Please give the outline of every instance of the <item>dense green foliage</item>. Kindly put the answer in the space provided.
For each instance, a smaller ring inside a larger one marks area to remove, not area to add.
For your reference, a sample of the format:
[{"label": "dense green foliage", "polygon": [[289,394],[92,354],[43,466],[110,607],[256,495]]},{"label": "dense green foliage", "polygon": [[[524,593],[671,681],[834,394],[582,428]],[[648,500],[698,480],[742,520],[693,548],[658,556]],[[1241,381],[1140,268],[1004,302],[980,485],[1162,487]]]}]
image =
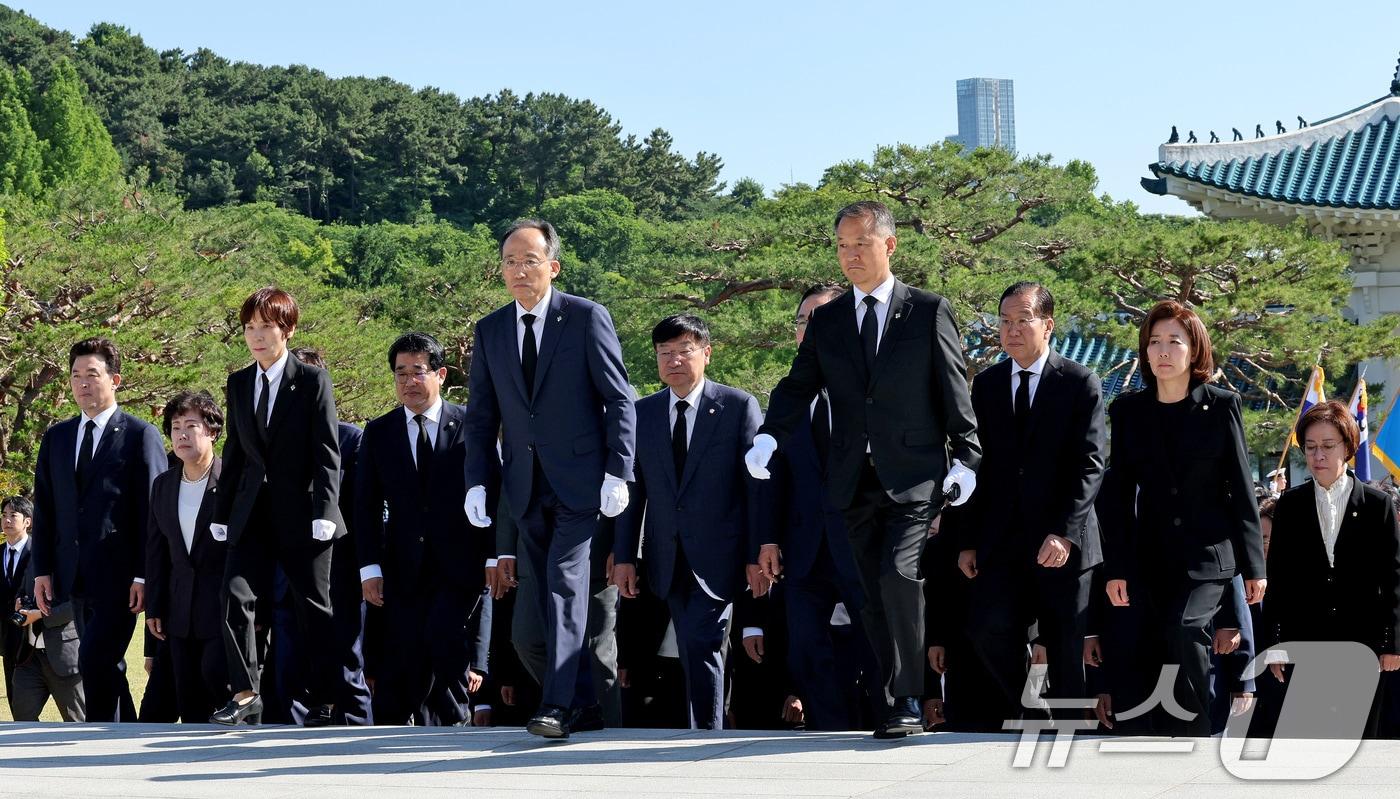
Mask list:
[{"label": "dense green foliage", "polygon": [[108,334],[126,353],[121,403],[149,417],[179,387],[222,388],[227,371],[248,362],[235,309],[252,288],[277,282],[303,301],[303,323],[294,341],[326,352],[343,418],[361,421],[393,406],[393,391],[384,353],[394,334],[412,328],[436,334],[449,349],[450,396],[463,402],[474,320],[505,301],[493,231],[516,215],[538,214],[556,223],[564,240],[562,287],[606,304],[618,325],[633,383],[644,393],[660,387],[648,332],[661,316],[685,310],[705,315],[716,337],[710,376],[765,397],[792,359],[796,298],[811,283],[840,281],[830,227],[836,209],[854,199],[877,198],[893,207],[900,230],[893,265],[901,279],[949,296],[969,342],[969,368],[974,372],[996,359],[996,300],[1005,286],[1019,279],[1041,279],[1055,291],[1059,326],[1135,348],[1137,323],[1152,303],[1171,296],[1199,309],[1211,329],[1222,374],[1262,410],[1249,414],[1253,449],[1276,458],[1308,368],[1320,359],[1333,377],[1332,395],[1348,393],[1359,359],[1400,354],[1391,318],[1363,328],[1342,318],[1350,284],[1345,254],[1301,228],[1141,216],[1133,205],[1097,196],[1092,166],[947,144],[890,146],[829,168],[817,185],[787,185],[771,193],[747,178],[721,196],[714,156],[680,157],[662,130],[636,143],[596,105],[561,97],[500,95],[463,102],[430,89],[417,92],[386,79],[330,79],[310,69],[231,64],[211,53],[155,53],[119,26],[99,25],[80,41],[0,6],[0,276],[0,492],[27,482],[40,434],[50,423],[73,413],[67,390],[66,346],[85,335]]}]

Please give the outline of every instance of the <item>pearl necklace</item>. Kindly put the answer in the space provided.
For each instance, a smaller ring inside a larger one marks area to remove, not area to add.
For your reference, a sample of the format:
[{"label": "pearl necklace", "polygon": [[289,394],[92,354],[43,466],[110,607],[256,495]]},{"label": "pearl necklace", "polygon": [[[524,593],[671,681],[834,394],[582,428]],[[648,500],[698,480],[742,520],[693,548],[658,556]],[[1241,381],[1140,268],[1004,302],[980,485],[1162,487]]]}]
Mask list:
[{"label": "pearl necklace", "polygon": [[200,476],[192,480],[184,476],[183,466],[182,468],[181,482],[187,484],[196,484],[205,480],[211,472],[213,464],[212,461]]}]

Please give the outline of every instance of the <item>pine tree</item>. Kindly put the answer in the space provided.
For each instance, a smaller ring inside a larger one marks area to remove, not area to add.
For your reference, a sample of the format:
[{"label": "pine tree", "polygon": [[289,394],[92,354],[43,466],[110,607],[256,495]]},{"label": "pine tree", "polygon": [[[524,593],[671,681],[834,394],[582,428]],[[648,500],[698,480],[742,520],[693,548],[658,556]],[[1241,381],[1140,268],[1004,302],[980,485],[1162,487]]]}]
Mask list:
[{"label": "pine tree", "polygon": [[84,104],[80,80],[72,64],[65,59],[56,63],[47,89],[31,101],[34,131],[47,145],[44,152],[44,183],[50,186],[69,180],[100,182],[111,180],[120,174],[121,162],[109,136],[95,111]]},{"label": "pine tree", "polygon": [[32,128],[26,106],[28,98],[20,94],[20,87],[9,69],[0,64],[0,193],[36,196],[42,189],[42,156],[40,144]]}]

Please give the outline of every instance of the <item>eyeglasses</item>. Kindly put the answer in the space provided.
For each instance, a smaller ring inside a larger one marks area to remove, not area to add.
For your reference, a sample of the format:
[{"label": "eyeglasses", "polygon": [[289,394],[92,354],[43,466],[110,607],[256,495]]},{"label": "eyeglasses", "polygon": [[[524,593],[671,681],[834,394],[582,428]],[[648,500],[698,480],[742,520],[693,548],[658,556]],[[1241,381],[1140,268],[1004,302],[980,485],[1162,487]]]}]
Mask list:
[{"label": "eyeglasses", "polygon": [[1004,330],[1008,330],[1014,328],[1024,329],[1041,320],[1038,316],[1013,320],[1003,318],[999,319],[999,327]]},{"label": "eyeglasses", "polygon": [[523,269],[530,270],[534,270],[549,262],[533,258],[522,260],[505,260],[501,262],[501,266],[502,270],[518,270]]},{"label": "eyeglasses", "polygon": [[663,362],[667,362],[674,359],[689,360],[702,349],[693,347],[677,351],[671,351],[667,350],[661,351],[657,351],[657,360]]},{"label": "eyeglasses", "polygon": [[399,371],[395,370],[394,375],[395,381],[399,383],[424,382],[428,376],[436,373],[431,370]]},{"label": "eyeglasses", "polygon": [[1311,457],[1320,451],[1329,456],[1342,446],[1340,441],[1324,441],[1323,442],[1307,444],[1303,447],[1307,456]]}]

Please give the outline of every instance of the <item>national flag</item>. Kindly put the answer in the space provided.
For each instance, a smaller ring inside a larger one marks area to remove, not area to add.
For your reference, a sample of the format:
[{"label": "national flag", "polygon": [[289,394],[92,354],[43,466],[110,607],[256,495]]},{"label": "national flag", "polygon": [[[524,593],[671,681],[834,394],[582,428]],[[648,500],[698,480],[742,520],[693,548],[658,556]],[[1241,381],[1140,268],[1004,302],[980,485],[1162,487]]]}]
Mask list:
[{"label": "national flag", "polygon": [[1370,438],[1367,415],[1367,404],[1366,385],[1364,379],[1359,379],[1349,405],[1349,412],[1355,417],[1360,433],[1357,454],[1352,463],[1356,477],[1363,482],[1369,482],[1371,478],[1370,469]]},{"label": "national flag", "polygon": [[1299,446],[1296,436],[1296,424],[1309,409],[1315,405],[1326,401],[1324,383],[1325,378],[1324,371],[1320,365],[1314,367],[1294,425],[1294,431],[1290,433],[1290,446]]},{"label": "national flag", "polygon": [[1371,452],[1398,482],[1400,479],[1400,422],[1393,422],[1395,403],[1394,399],[1381,427],[1377,432],[1370,448]]}]

